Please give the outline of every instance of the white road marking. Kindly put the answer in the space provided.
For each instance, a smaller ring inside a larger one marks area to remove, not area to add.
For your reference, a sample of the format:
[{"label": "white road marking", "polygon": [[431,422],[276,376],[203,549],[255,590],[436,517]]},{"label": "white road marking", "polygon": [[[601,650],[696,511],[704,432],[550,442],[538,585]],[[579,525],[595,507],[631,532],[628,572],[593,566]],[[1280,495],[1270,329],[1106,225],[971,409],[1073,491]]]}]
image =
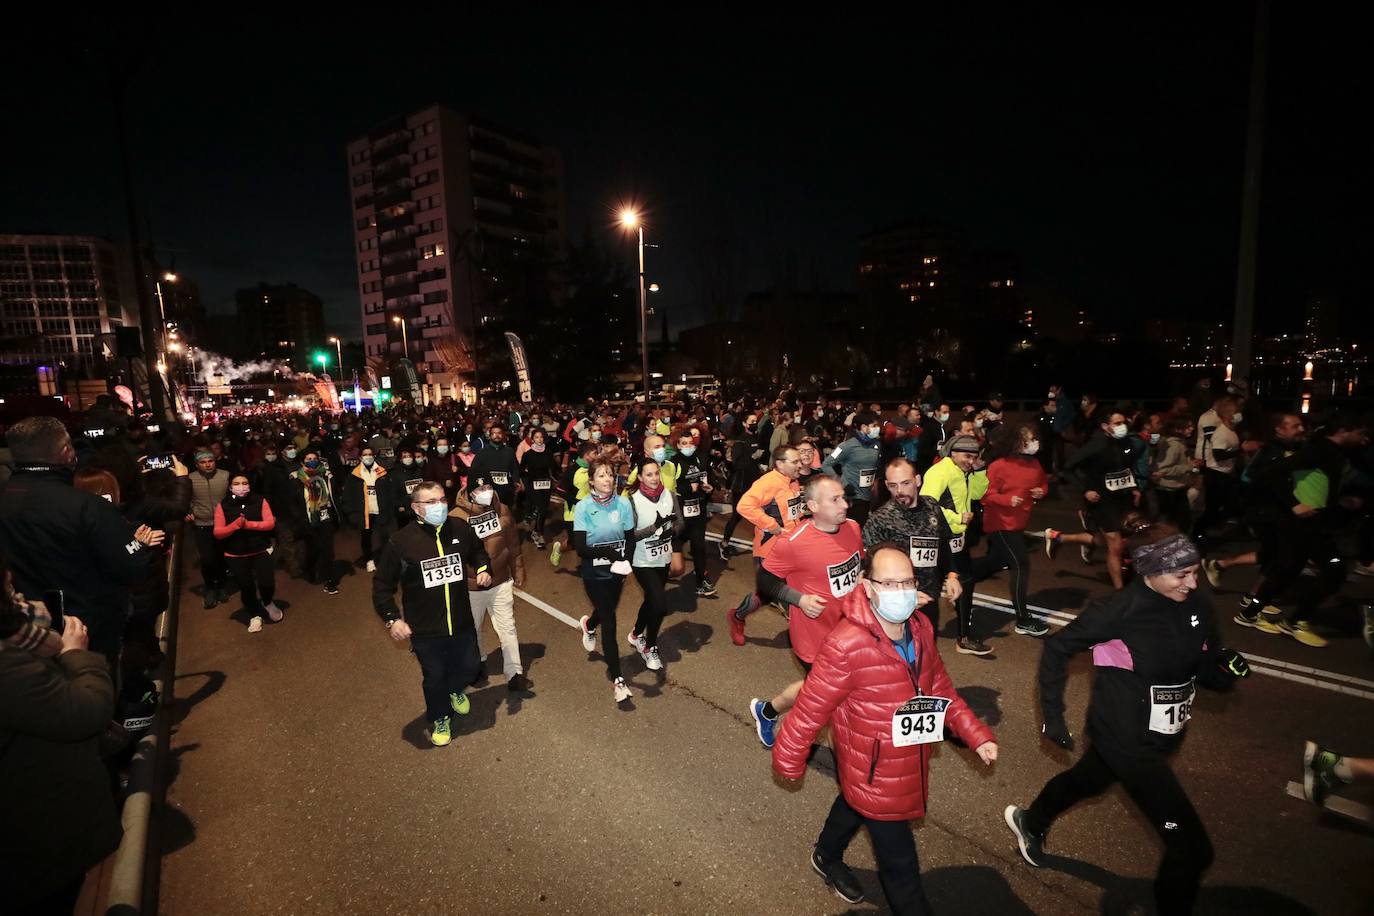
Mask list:
[{"label": "white road marking", "polygon": [[[1324,803],[1320,807],[1333,812],[1338,813],[1355,820],[1366,822],[1374,821],[1374,809],[1353,800],[1329,794]],[[1286,787],[1287,794],[1301,800],[1306,800],[1301,783],[1289,781]]]},{"label": "white road marking", "polygon": [[575,629],[581,630],[580,620],[575,619],[553,606],[538,598],[533,596],[521,589],[513,589],[515,596],[523,600],[553,617]]}]

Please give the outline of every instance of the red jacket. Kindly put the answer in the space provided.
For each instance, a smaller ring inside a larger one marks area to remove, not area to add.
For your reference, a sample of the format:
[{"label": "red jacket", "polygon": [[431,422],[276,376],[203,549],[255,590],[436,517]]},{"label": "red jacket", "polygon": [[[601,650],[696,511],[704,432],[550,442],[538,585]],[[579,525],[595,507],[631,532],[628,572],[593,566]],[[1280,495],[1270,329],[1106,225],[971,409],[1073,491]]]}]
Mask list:
[{"label": "red jacket", "polygon": [[[1048,478],[1037,458],[1021,455],[1014,455],[995,460],[987,468],[988,490],[981,500],[984,507],[983,528],[985,532],[1002,531],[1022,531],[1027,527],[1034,501],[1029,491],[1038,487],[1047,493],[1049,486]],[[1013,507],[1011,502],[1012,496],[1022,496],[1021,505]]]},{"label": "red jacket", "polygon": [[[841,610],[845,617],[826,638],[791,712],[784,718],[773,751],[773,768],[786,779],[801,778],[810,749],[821,728],[830,723],[843,797],[860,815],[877,820],[910,820],[925,815],[930,744],[896,748],[891,741],[893,713],[916,694],[910,670],[876,620],[862,586],[847,596]],[[974,750],[994,738],[992,731],[976,717],[957,693],[937,652],[932,628],[924,614],[917,613],[909,620],[917,650],[920,694],[952,699],[946,713],[945,725]]]}]

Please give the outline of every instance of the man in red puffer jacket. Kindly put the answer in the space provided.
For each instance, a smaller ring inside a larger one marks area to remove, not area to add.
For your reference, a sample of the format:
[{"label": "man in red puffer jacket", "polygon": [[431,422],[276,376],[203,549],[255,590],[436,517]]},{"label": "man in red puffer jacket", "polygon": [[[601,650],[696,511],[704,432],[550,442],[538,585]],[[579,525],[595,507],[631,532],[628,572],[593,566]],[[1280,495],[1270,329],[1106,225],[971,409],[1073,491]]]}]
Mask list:
[{"label": "man in red puffer jacket", "polygon": [[863,902],[862,888],[841,858],[852,837],[866,824],[870,832],[883,889],[894,914],[925,914],[931,912],[921,884],[915,839],[909,822],[926,814],[929,745],[943,741],[946,726],[989,766],[998,757],[994,736],[958,695],[935,647],[933,629],[924,615],[912,615],[923,594],[917,591],[912,564],[905,548],[889,543],[876,546],[870,554],[860,588],[849,593],[841,609],[844,618],[827,636],[790,714],[785,718],[773,750],[773,767],[784,779],[801,779],[809,751],[821,728],[830,723],[841,789],[812,853],[811,866],[848,903]]}]

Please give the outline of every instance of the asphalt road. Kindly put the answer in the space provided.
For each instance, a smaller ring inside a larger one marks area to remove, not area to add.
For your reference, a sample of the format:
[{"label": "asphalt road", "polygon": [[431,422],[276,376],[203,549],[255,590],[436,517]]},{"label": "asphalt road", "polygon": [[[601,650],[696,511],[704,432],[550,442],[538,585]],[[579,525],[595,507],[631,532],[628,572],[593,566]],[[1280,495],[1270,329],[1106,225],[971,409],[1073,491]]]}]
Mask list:
[{"label": "asphalt road", "polygon": [[[161,911],[168,914],[449,913],[686,913],[811,914],[885,911],[868,840],[860,834],[847,857],[867,889],[868,903],[849,908],[810,870],[808,855],[837,789],[826,749],[818,750],[800,790],[776,782],[746,710],[750,696],[768,697],[799,675],[785,643],[785,620],[769,607],[750,617],[746,647],[731,645],[723,613],[750,587],[749,555],[710,565],[721,599],[696,601],[690,573],[676,592],[659,642],[666,670],[648,673],[624,639],[641,595],[630,581],[621,602],[619,645],[635,698],[616,707],[598,654],[589,657],[569,624],[526,600],[515,603],[521,644],[534,695],[511,696],[501,677],[499,643],[489,626],[481,639],[493,677],[457,724],[453,745],[438,750],[427,745],[417,663],[389,639],[370,608],[370,576],[355,568],[335,597],[278,573],[284,621],[250,636],[237,600],[207,612],[189,588],[182,601],[173,774],[162,831]],[[1284,786],[1299,777],[1304,738],[1370,754],[1374,667],[1348,610],[1336,609],[1326,621],[1340,636],[1320,651],[1229,624],[1233,594],[1250,581],[1237,570],[1217,594],[1227,640],[1265,669],[1226,696],[1200,691],[1188,737],[1174,764],[1210,832],[1218,856],[1204,883],[1200,912],[1369,914],[1374,896],[1374,832],[1288,796]],[[988,659],[960,656],[944,638],[939,645],[960,693],[997,732],[1002,757],[987,769],[968,751],[942,745],[932,759],[929,815],[915,828],[927,891],[936,913],[979,914],[1127,912],[1147,902],[1161,846],[1119,791],[1080,806],[1058,821],[1046,844],[1053,861],[1038,871],[1022,863],[1001,817],[1005,804],[1029,802],[1045,781],[1074,759],[1040,741],[1034,674],[1038,642],[1011,634],[1011,617],[989,609],[978,616],[997,652]],[[1031,603],[1071,615],[1107,588],[1102,565],[1085,566],[1070,548],[1052,562],[1035,553]],[[570,556],[558,572],[527,543],[528,595],[574,619],[589,609]],[[1081,726],[1092,675],[1085,657],[1077,662],[1068,692],[1071,725]],[[1038,511],[1036,524],[1067,522],[1070,503],[1054,500]],[[339,556],[357,557],[356,536],[340,535]],[[1001,580],[980,585],[981,595],[1006,596]],[[1357,582],[1351,594],[1368,594],[1374,583]]]}]

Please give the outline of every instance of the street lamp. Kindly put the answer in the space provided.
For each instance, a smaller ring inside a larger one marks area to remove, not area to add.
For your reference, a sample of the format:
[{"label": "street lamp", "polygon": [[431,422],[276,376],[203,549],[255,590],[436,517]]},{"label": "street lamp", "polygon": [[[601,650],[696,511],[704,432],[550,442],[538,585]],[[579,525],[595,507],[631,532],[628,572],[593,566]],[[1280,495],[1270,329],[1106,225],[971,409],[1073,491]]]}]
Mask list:
[{"label": "street lamp", "polygon": [[644,236],[643,225],[637,212],[629,207],[622,209],[620,216],[622,228],[637,232],[638,242],[640,334],[642,371],[642,381],[644,393],[644,402],[647,410],[649,399],[649,377],[647,343],[647,309],[644,262]]},{"label": "street lamp", "polygon": [[317,352],[315,355],[315,360],[320,363],[322,373],[327,371],[327,355],[322,352]]},{"label": "street lamp", "polygon": [[409,358],[408,347],[408,340],[406,323],[400,316],[391,318],[393,322],[401,327],[403,339],[403,348],[404,354],[403,358]]},{"label": "street lamp", "polygon": [[340,376],[342,376],[342,365],[341,342],[339,338],[335,337],[331,337],[327,339],[336,345],[336,351],[338,355],[338,367]]}]

